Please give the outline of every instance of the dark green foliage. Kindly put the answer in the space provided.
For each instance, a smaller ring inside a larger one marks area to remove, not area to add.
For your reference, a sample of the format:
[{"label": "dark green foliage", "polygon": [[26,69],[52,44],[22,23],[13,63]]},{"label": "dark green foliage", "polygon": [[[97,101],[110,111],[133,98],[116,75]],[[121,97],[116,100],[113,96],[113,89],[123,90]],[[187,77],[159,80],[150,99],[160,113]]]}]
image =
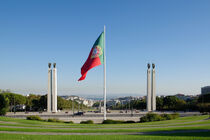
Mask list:
[{"label": "dark green foliage", "polygon": [[163,120],[169,120],[173,119],[172,114],[162,114],[160,115],[162,119]]},{"label": "dark green foliage", "polygon": [[180,116],[180,114],[178,113],[172,113],[171,115],[173,120],[174,119],[181,117]]},{"label": "dark green foliage", "polygon": [[140,118],[140,122],[148,122],[159,121],[163,120],[161,116],[157,114],[153,113],[147,113],[146,115]]},{"label": "dark green foliage", "polygon": [[111,109],[118,109],[116,110],[123,109],[137,109],[141,110],[146,108],[146,100],[144,99],[138,100],[140,99],[136,100],[131,100],[131,101],[124,105],[123,105],[119,103],[118,103],[114,106],[111,107]]},{"label": "dark green foliage", "polygon": [[135,121],[129,120],[127,121],[123,122],[125,123],[137,123]]},{"label": "dark green foliage", "polygon": [[136,123],[136,122],[131,120],[127,121],[117,120],[113,120],[107,119],[109,120],[105,120],[101,123],[104,124],[118,124],[131,123]]},{"label": "dark green foliage", "polygon": [[209,113],[210,115],[210,103],[200,103],[199,105],[198,103],[198,108],[200,112],[204,114],[204,113],[207,114]]},{"label": "dark green foliage", "polygon": [[[99,107],[100,103],[100,102],[95,102],[92,107]],[[101,107],[102,105],[103,107],[103,102],[101,102]]]},{"label": "dark green foliage", "polygon": [[210,93],[208,94],[201,95],[203,94],[201,94],[198,99],[198,103],[210,103]]},{"label": "dark green foliage", "polygon": [[41,121],[43,120],[39,117],[41,116],[33,115],[31,116],[27,116],[27,118],[25,119],[30,120],[36,120]]},{"label": "dark green foliage", "polygon": [[163,101],[164,97],[156,97],[156,104],[157,110],[161,111],[165,108],[163,108],[164,106],[164,102]]},{"label": "dark green foliage", "polygon": [[104,124],[123,124],[124,122],[125,121],[117,120],[111,120],[107,119],[109,120],[105,120],[101,123]]},{"label": "dark green foliage", "polygon": [[175,96],[168,96],[164,97],[156,97],[157,105],[157,110],[161,111],[165,110],[169,111],[173,110],[174,111],[186,111],[187,109],[190,110],[187,108],[190,108],[190,104],[187,104],[186,101],[183,100],[178,98]]},{"label": "dark green foliage", "polygon": [[59,122],[60,123],[64,121],[54,118],[50,118],[46,121],[51,122]]},{"label": "dark green foliage", "polygon": [[0,115],[5,115],[8,109],[9,104],[9,100],[8,99],[5,95],[1,94],[0,95]]},{"label": "dark green foliage", "polygon": [[74,124],[74,122],[72,121],[65,121],[64,123],[70,124]]},{"label": "dark green foliage", "polygon": [[179,114],[178,113],[168,114],[161,114],[161,115],[153,113],[147,113],[146,115],[140,118],[140,122],[148,122],[159,121],[168,120],[175,119],[179,117]]},{"label": "dark green foliage", "polygon": [[91,120],[86,120],[88,121],[81,121],[80,124],[93,124],[95,123]]},{"label": "dark green foliage", "polygon": [[4,94],[9,100],[9,105],[13,105],[16,104],[14,105],[25,104],[26,102],[26,97],[22,95],[13,93],[1,93]]},{"label": "dark green foliage", "polygon": [[5,97],[7,97],[9,102],[10,110],[11,112],[13,110],[14,106],[18,105],[22,105],[26,103],[26,97],[22,95],[13,93],[9,93],[6,92],[2,93]]},{"label": "dark green foliage", "polygon": [[[47,95],[41,95],[43,96],[30,94],[26,99],[27,99],[26,102],[26,110],[29,111],[45,111],[43,110],[47,109]],[[69,109],[73,108],[72,107],[72,102],[71,100],[66,100],[61,97],[58,96],[57,99],[58,103],[57,101],[57,106],[58,110]],[[75,100],[73,103],[74,104],[74,108],[77,109],[78,109],[78,105],[79,106],[77,102]],[[83,109],[87,108],[84,104],[83,107],[82,105]],[[81,104],[80,107],[81,109]]]}]

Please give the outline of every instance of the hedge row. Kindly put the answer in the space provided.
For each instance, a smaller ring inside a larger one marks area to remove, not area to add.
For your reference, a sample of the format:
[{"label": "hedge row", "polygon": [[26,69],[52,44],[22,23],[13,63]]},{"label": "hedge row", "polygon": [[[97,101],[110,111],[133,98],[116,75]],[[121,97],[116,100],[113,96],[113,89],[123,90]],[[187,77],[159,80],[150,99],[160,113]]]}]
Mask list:
[{"label": "hedge row", "polygon": [[147,113],[146,115],[140,118],[140,122],[150,122],[157,121],[170,120],[175,119],[179,117],[179,114],[178,113],[168,114],[161,114],[161,115],[153,113]]},{"label": "hedge row", "polygon": [[81,121],[80,124],[93,124],[95,123],[91,120],[86,120],[88,121]]},{"label": "hedge row", "polygon": [[129,121],[116,120],[112,120],[108,119],[109,120],[105,120],[101,123],[104,124],[117,124],[130,123],[134,123],[136,122],[131,120]]},{"label": "hedge row", "polygon": [[33,120],[42,121],[53,122],[64,123],[68,123],[72,124],[75,122],[71,121],[63,121],[58,119],[52,118],[50,118],[46,120],[41,119],[40,116],[36,115],[30,115],[32,116],[27,116],[26,119],[29,120]]},{"label": "hedge row", "polygon": [[[179,114],[178,113],[168,114],[161,114],[161,115],[153,113],[147,113],[146,115],[140,118],[140,123],[143,122],[150,122],[157,121],[170,120],[175,119],[179,117]],[[40,118],[40,117],[36,115],[31,115],[33,116],[27,116],[27,120],[32,120],[45,121],[52,122],[65,123],[69,123],[73,124],[74,123],[73,121],[65,122],[58,119],[52,118],[47,119],[49,120],[44,120]],[[108,119],[109,120],[105,120],[101,123],[104,124],[117,124],[132,123],[136,123],[136,122],[131,120],[129,121],[116,120],[112,120]],[[93,124],[95,123],[91,120],[86,120],[88,121],[81,121],[80,124]]]}]

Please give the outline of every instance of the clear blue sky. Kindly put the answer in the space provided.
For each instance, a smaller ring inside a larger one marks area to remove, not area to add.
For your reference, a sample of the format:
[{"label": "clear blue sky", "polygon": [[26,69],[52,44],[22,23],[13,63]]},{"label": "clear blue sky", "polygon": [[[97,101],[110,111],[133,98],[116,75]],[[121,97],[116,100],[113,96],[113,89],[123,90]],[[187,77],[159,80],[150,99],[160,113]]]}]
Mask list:
[{"label": "clear blue sky", "polygon": [[174,94],[178,93],[191,94],[199,94],[202,86],[210,85],[210,0],[95,0],[59,0],[55,1],[49,0],[37,0],[31,1],[27,0],[5,1],[0,1],[0,54],[0,89],[10,89],[14,92],[27,94],[28,93],[43,94],[47,92],[47,78],[48,62],[56,62],[58,71],[58,95],[78,95],[82,94],[89,95],[103,95],[103,67],[99,66],[89,71],[86,80],[79,82],[77,81],[80,76],[80,69],[87,58],[91,48],[94,42],[102,31],[104,25],[106,25],[107,61],[107,89],[108,95],[120,95],[121,93],[145,95],[146,91],[146,66],[148,62],[154,62],[156,66],[157,94]]}]

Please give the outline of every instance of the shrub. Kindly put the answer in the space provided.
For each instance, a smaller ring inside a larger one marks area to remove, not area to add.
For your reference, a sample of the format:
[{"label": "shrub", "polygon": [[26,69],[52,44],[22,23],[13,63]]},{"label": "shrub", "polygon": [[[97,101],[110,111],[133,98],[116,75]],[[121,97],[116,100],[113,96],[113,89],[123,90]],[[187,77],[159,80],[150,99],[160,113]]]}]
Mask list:
[{"label": "shrub", "polygon": [[172,119],[174,119],[181,117],[180,116],[180,114],[178,113],[173,113],[172,115],[171,113]]},{"label": "shrub", "polygon": [[0,94],[0,115],[5,115],[8,109],[9,103],[9,99],[7,97],[2,94]]},{"label": "shrub", "polygon": [[169,120],[173,119],[173,116],[170,114],[162,114],[160,115],[162,118],[162,120]]},{"label": "shrub", "polygon": [[8,109],[7,108],[3,108],[1,109],[0,110],[0,115],[4,116],[4,114],[5,116]]},{"label": "shrub", "polygon": [[125,123],[125,121],[117,120],[111,120],[107,119],[109,120],[105,120],[101,123],[104,124],[121,124]]},{"label": "shrub", "polygon": [[74,122],[72,121],[66,121],[63,123],[74,124]]},{"label": "shrub", "polygon": [[60,122],[58,123],[62,122],[64,122],[58,119],[52,118],[50,118],[46,121],[51,122]]},{"label": "shrub", "polygon": [[159,121],[163,120],[161,116],[157,114],[153,113],[147,113],[146,116],[144,116],[140,118],[140,122],[146,122]]},{"label": "shrub", "polygon": [[88,121],[81,121],[80,124],[93,124],[95,123],[91,120],[86,120]]},{"label": "shrub", "polygon": [[129,120],[127,121],[123,122],[125,123],[137,123],[135,121]]},{"label": "shrub", "polygon": [[161,114],[161,115],[153,113],[147,113],[146,115],[140,118],[140,122],[148,122],[157,121],[168,120],[175,119],[179,117],[179,113],[167,114]]},{"label": "shrub", "polygon": [[41,116],[33,115],[31,116],[27,116],[27,118],[25,119],[30,120],[36,120],[40,121],[43,120],[39,117]]}]

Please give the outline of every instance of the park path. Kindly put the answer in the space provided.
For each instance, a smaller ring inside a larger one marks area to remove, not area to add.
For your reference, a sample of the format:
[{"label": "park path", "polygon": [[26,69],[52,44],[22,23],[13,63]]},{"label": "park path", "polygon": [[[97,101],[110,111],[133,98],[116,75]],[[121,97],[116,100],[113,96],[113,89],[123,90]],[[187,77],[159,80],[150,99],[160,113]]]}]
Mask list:
[{"label": "park path", "polygon": [[210,132],[210,130],[177,130],[173,131],[163,131],[147,132],[126,132],[104,133],[64,133],[48,132],[25,132],[9,131],[0,131],[0,133],[7,134],[18,134],[35,135],[146,135],[161,134],[165,134],[182,133],[191,133],[206,132]]},{"label": "park path", "polygon": [[170,128],[185,127],[193,127],[206,126],[210,126],[210,124],[197,124],[193,125],[189,125],[179,126],[180,125],[176,126],[177,125],[173,126],[174,125],[168,126],[152,126],[140,127],[142,126],[136,127],[113,127],[115,128],[107,127],[108,128],[104,127],[105,128],[101,127],[94,127],[90,128],[92,127],[86,128],[87,127],[81,128],[83,127],[78,128],[64,127],[65,128],[59,127],[49,127],[51,126],[47,127],[31,127],[15,126],[3,126],[5,125],[0,126],[0,128],[24,128],[28,129],[26,128],[31,129],[59,129],[72,130],[76,130],[91,129],[91,130],[98,129],[96,130],[101,129],[99,130],[108,129],[140,129],[155,128]]}]

